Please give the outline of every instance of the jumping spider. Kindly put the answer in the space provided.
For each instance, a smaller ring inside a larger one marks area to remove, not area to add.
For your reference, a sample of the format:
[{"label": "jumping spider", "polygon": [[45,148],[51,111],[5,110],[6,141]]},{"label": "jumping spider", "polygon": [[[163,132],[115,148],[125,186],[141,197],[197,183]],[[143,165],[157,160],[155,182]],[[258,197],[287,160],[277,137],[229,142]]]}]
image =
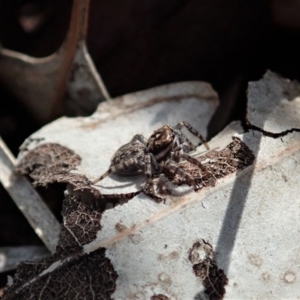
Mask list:
[{"label": "jumping spider", "polygon": [[124,145],[117,150],[112,159],[109,169],[101,176],[91,183],[95,184],[100,181],[111,173],[131,175],[131,174],[144,173],[147,178],[143,185],[141,190],[134,193],[122,194],[102,195],[116,198],[121,197],[130,197],[142,192],[158,200],[163,200],[159,197],[155,196],[153,184],[153,180],[157,178],[157,186],[162,185],[166,178],[177,174],[184,178],[186,183],[197,190],[197,186],[192,176],[178,165],[182,159],[183,159],[197,166],[204,172],[206,171],[205,167],[197,160],[189,155],[188,153],[197,148],[184,134],[181,130],[184,127],[194,135],[198,137],[208,150],[209,148],[205,140],[200,133],[189,124],[185,122],[180,122],[174,128],[166,125],[154,131],[148,140],[142,135],[136,134],[130,142]]}]

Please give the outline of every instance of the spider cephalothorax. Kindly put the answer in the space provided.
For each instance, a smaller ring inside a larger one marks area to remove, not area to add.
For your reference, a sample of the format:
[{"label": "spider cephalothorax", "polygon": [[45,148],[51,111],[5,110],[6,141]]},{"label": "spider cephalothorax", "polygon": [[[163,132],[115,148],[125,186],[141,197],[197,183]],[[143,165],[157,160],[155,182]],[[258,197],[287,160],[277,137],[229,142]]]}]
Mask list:
[{"label": "spider cephalothorax", "polygon": [[174,141],[174,134],[172,128],[166,125],[165,125],[157,130],[155,130],[148,140],[146,148],[146,151],[153,154],[157,160],[161,160],[165,155],[167,155],[171,148]]},{"label": "spider cephalothorax", "polygon": [[152,183],[151,179],[155,176],[158,182],[171,174],[179,174],[186,179],[187,184],[194,187],[196,190],[196,185],[192,176],[182,169],[179,165],[181,160],[186,160],[197,166],[202,170],[205,171],[204,166],[197,160],[189,155],[187,154],[196,148],[180,129],[185,126],[189,131],[200,139],[205,145],[208,150],[208,147],[202,135],[189,124],[185,122],[180,122],[174,127],[172,127],[165,125],[154,131],[148,140],[142,135],[135,135],[131,141],[118,149],[112,159],[109,169],[100,177],[92,183],[95,184],[111,173],[124,174],[133,174],[139,172],[144,173],[147,177],[146,186],[146,190],[151,190]]}]

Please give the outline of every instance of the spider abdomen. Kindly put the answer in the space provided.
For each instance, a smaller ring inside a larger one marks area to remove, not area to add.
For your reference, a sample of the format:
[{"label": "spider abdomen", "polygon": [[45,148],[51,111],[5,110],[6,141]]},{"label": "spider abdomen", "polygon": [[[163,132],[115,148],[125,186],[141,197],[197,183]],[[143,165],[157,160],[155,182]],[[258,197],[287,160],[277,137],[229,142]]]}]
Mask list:
[{"label": "spider abdomen", "polygon": [[145,145],[139,142],[131,142],[120,147],[113,157],[111,161],[110,169],[112,173],[123,174],[121,175],[127,174],[129,175],[144,171],[145,149]]}]

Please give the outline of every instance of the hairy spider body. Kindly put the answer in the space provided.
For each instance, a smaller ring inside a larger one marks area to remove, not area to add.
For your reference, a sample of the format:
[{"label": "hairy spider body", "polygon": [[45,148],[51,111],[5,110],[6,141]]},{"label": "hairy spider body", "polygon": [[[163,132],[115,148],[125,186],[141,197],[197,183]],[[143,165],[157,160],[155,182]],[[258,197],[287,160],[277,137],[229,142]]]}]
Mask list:
[{"label": "hairy spider body", "polygon": [[134,174],[139,172],[144,167],[145,163],[145,155],[146,149],[144,144],[138,141],[134,141],[124,145],[117,150],[111,161],[110,169],[112,173],[123,174],[123,175],[130,174]]},{"label": "hairy spider body", "polygon": [[132,175],[144,171],[147,175],[146,165],[153,164],[154,168],[158,171],[159,169],[158,165],[152,153],[146,153],[146,145],[147,141],[145,137],[137,133],[130,142],[122,146],[117,150],[112,159],[109,169],[101,176],[92,183],[94,184],[100,181],[111,173],[114,173],[124,175]]},{"label": "hairy spider body", "polygon": [[135,135],[129,143],[124,145],[117,150],[112,159],[109,169],[101,176],[92,183],[95,184],[111,173],[126,174],[144,173],[147,177],[144,187],[145,194],[154,194],[153,189],[152,178],[158,178],[158,182],[162,183],[165,174],[168,178],[168,173],[181,175],[186,180],[187,184],[197,189],[195,182],[191,175],[184,170],[179,166],[179,162],[183,159],[188,161],[197,166],[204,172],[206,168],[196,159],[187,154],[196,148],[180,129],[185,126],[189,131],[200,139],[208,149],[206,142],[200,133],[189,124],[185,122],[180,122],[174,128],[167,125],[163,126],[152,133],[148,140],[143,135]]}]

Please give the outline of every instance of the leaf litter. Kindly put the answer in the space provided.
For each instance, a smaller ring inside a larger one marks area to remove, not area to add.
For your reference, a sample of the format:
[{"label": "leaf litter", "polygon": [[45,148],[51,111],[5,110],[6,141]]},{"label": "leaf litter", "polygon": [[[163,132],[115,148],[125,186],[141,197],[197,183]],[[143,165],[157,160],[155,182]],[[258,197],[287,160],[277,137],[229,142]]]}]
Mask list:
[{"label": "leaf litter", "polygon": [[61,231],[57,248],[55,254],[36,263],[28,262],[21,263],[18,268],[12,284],[5,290],[2,299],[111,299],[111,294],[115,291],[117,275],[109,259],[105,257],[105,248],[100,248],[89,254],[84,254],[82,246],[86,243],[90,242],[95,238],[98,231],[100,229],[101,209],[96,207],[97,202],[87,203],[80,201],[79,197],[73,196],[69,196],[64,200],[62,213],[64,220],[64,224]]}]

